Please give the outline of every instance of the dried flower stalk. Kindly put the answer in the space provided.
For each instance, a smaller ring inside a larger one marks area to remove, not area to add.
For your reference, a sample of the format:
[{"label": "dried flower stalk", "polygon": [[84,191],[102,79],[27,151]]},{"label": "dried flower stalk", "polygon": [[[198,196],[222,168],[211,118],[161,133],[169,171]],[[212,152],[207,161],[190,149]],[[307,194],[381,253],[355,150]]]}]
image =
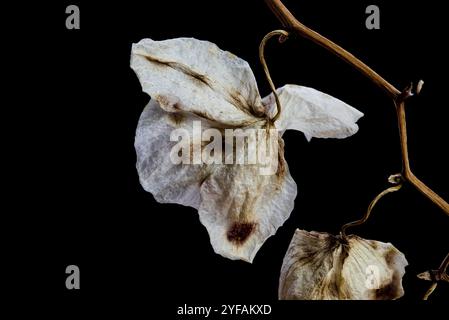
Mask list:
[{"label": "dried flower stalk", "polygon": [[[402,175],[404,180],[408,182],[439,207],[449,216],[449,204],[414,175],[410,167],[408,151],[406,123],[405,103],[406,99],[413,95],[413,85],[409,86],[403,91],[399,90],[364,63],[349,52],[320,34],[307,27],[296,19],[280,0],[264,0],[270,9],[276,16],[283,26],[288,32],[296,34],[310,40],[319,45],[340,58],[358,70],[382,89],[392,98],[396,109],[398,121],[402,160]],[[414,91],[418,94],[422,87],[423,83],[421,80]]]}]

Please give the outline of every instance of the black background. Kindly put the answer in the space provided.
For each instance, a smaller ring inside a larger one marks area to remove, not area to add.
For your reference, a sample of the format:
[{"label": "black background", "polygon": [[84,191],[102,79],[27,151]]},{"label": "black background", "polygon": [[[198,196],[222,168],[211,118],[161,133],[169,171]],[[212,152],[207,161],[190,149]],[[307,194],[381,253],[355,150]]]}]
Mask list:
[{"label": "black background", "polygon": [[[194,209],[171,204],[159,204],[141,188],[135,168],[134,133],[139,116],[148,99],[129,65],[131,44],[147,37],[157,40],[186,36],[210,41],[248,61],[253,68],[262,97],[270,93],[258,60],[258,46],[263,35],[281,26],[262,1],[129,1],[115,2],[62,1],[57,4],[18,5],[13,9],[17,16],[7,27],[11,35],[25,25],[29,26],[20,37],[13,37],[11,53],[19,58],[6,62],[26,68],[17,70],[15,83],[21,87],[17,100],[23,114],[12,135],[19,138],[18,151],[25,151],[26,157],[16,157],[22,167],[12,188],[20,194],[11,213],[18,231],[9,239],[15,256],[9,263],[21,273],[12,277],[19,296],[28,293],[74,310],[80,310],[85,306],[103,306],[102,311],[113,310],[128,303],[147,313],[163,312],[162,318],[175,318],[176,306],[185,304],[272,303],[275,315],[289,311],[295,319],[303,309],[320,315],[325,310],[345,312],[355,305],[373,309],[370,304],[326,303],[310,303],[276,303],[279,272],[285,252],[296,228],[337,233],[342,224],[360,218],[372,198],[387,186],[386,177],[401,170],[401,161],[395,112],[391,100],[378,88],[356,71],[321,48],[304,39],[292,38],[282,45],[270,41],[266,50],[272,77],[278,87],[288,83],[310,86],[335,96],[366,113],[359,122],[360,132],[345,140],[312,140],[309,144],[300,132],[289,131],[285,134],[286,158],[298,187],[298,196],[290,219],[262,247],[252,264],[224,259],[213,252],[207,234]],[[444,198],[449,201],[447,138],[447,49],[442,44],[448,33],[444,12],[437,1],[414,4],[404,1],[285,1],[285,5],[305,24],[333,40],[359,57],[401,90],[410,82],[424,79],[425,83],[421,96],[411,99],[407,106],[410,157],[414,173]],[[429,307],[418,302],[430,284],[415,278],[418,272],[437,267],[449,249],[447,233],[449,220],[442,211],[409,185],[382,199],[365,225],[351,231],[365,238],[392,243],[406,255],[409,265],[403,280],[406,295],[396,304],[381,304],[397,311],[410,306],[431,311],[436,303],[449,300],[449,286],[442,283],[431,297]],[[81,12],[81,30],[65,29],[65,7],[70,4],[78,4]],[[81,271],[81,290],[65,289],[65,266],[77,264]],[[381,12],[381,30],[367,30],[365,8],[370,4],[378,4]]]}]

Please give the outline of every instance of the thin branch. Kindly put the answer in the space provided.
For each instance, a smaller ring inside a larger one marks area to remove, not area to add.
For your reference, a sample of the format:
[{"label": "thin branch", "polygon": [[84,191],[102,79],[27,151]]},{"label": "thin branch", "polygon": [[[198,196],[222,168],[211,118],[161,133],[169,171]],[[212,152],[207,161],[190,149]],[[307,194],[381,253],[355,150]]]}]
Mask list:
[{"label": "thin branch", "polygon": [[446,273],[449,263],[449,253],[448,253],[445,258],[442,262],[439,268],[440,272],[445,273]]},{"label": "thin branch", "polygon": [[399,96],[401,92],[364,63],[349,52],[320,34],[307,27],[296,19],[293,15],[283,4],[280,0],[265,0],[268,6],[280,21],[284,28],[297,34],[298,35],[310,40],[330,51],[337,56],[357,69],[370,79],[377,85],[387,92],[393,99]]},{"label": "thin branch", "polygon": [[[398,122],[399,131],[401,146],[402,162],[404,179],[410,183],[424,195],[431,200],[447,214],[449,215],[449,204],[431,189],[415,176],[411,169],[410,165],[408,152],[407,133],[406,123],[405,102],[405,98],[400,98],[396,103],[396,107]],[[410,95],[401,94],[401,97],[408,96]],[[403,92],[409,92],[409,87]]]},{"label": "thin branch", "polygon": [[346,238],[346,231],[348,228],[360,225],[366,222],[370,216],[372,210],[379,200],[384,196],[389,193],[391,193],[399,190],[402,186],[403,179],[401,174],[397,174],[389,177],[388,181],[393,184],[395,185],[391,187],[390,187],[383,191],[374,198],[370,204],[365,214],[362,218],[362,219],[352,222],[346,224],[342,226],[340,233],[343,238]]},{"label": "thin branch", "polygon": [[433,293],[436,288],[438,284],[437,282],[433,282],[429,288],[426,292],[423,298],[423,300],[428,300],[429,296]]},{"label": "thin branch", "polygon": [[[358,70],[382,89],[392,98],[396,107],[399,128],[402,162],[402,174],[405,180],[408,182],[439,207],[449,216],[449,204],[438,195],[415,176],[411,170],[409,161],[406,126],[405,101],[408,97],[412,96],[412,86],[401,92],[367,65],[350,53],[338,45],[298,21],[288,9],[283,4],[280,0],[265,0],[266,4],[276,16],[286,30],[293,34],[295,34],[310,40],[319,45],[340,58]],[[418,94],[421,89],[423,82],[419,81],[416,91]]]}]

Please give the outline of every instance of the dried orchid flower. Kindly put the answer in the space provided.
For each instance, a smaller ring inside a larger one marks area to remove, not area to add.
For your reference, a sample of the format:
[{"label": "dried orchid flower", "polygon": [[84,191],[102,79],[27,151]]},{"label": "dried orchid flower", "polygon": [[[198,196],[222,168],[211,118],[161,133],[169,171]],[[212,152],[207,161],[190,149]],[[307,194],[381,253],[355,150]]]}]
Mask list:
[{"label": "dried orchid flower", "polygon": [[335,236],[327,233],[311,232],[297,229],[290,244],[282,265],[279,288],[279,299],[286,300],[332,300],[337,299],[360,300],[377,300],[396,299],[403,296],[402,280],[407,262],[404,255],[391,244],[372,240],[367,240],[354,235],[344,236]]},{"label": "dried orchid flower", "polygon": [[[274,95],[261,99],[255,78],[247,62],[228,52],[220,50],[215,44],[190,38],[179,38],[162,41],[143,40],[132,46],[131,67],[136,73],[144,91],[151,96],[151,100],[142,113],[136,133],[135,146],[137,154],[137,168],[141,184],[145,190],[152,193],[156,201],[163,203],[177,203],[197,209],[202,224],[207,228],[212,246],[216,253],[231,259],[240,259],[251,262],[264,241],[276,232],[293,210],[297,189],[284,158],[284,145],[282,134],[288,129],[301,130],[309,141],[312,137],[327,138],[345,138],[357,132],[358,128],[356,122],[363,114],[339,100],[314,89],[289,84],[277,90],[283,111],[272,121],[276,108]],[[234,139],[220,139],[232,131],[236,140],[250,130],[257,130],[256,141],[245,138],[243,143],[233,143]],[[265,160],[254,163],[250,159],[254,153],[267,155]],[[221,155],[223,149],[232,151],[231,155]]]}]

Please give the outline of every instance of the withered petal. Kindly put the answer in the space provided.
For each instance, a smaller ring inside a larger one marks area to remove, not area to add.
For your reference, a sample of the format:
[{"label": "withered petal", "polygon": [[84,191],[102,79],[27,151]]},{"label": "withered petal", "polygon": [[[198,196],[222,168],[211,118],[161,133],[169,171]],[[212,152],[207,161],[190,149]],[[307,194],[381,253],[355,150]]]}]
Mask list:
[{"label": "withered petal", "polygon": [[279,155],[284,163],[280,165],[276,174],[272,175],[260,175],[258,165],[234,166],[222,166],[216,169],[212,175],[206,179],[201,188],[202,203],[199,209],[200,220],[207,228],[210,236],[212,245],[216,253],[231,259],[240,259],[251,263],[259,249],[268,237],[276,233],[277,229],[287,220],[294,207],[294,203],[297,193],[297,187],[289,172],[282,151]]},{"label": "withered petal", "polygon": [[213,43],[192,38],[177,38],[160,41],[156,41],[149,39],[144,39],[132,46],[131,66],[139,78],[143,91],[147,93],[161,105],[166,111],[173,112],[181,110],[190,112],[206,119],[228,126],[248,126],[259,120],[257,116],[263,116],[264,110],[253,73],[247,62],[228,52],[220,49]]},{"label": "withered petal", "polygon": [[135,145],[137,160],[136,166],[141,184],[145,190],[153,194],[154,198],[161,203],[176,203],[192,207],[198,209],[201,201],[200,196],[200,182],[204,180],[209,173],[208,168],[203,164],[182,164],[174,165],[169,156],[171,151],[177,142],[170,141],[170,135],[173,130],[180,128],[185,128],[189,133],[191,130],[193,118],[192,114],[170,113],[162,110],[159,105],[155,100],[151,100],[142,113],[136,130]]},{"label": "withered petal", "polygon": [[208,230],[213,248],[218,253],[231,259],[240,259],[251,262],[262,244],[283,224],[292,211],[297,190],[284,158],[282,134],[284,130],[292,128],[302,130],[307,136],[343,138],[357,131],[356,121],[362,114],[338,100],[313,89],[296,86],[285,86],[279,90],[283,111],[275,125],[281,132],[270,133],[277,138],[269,141],[278,147],[278,152],[269,156],[269,161],[278,165],[276,174],[268,175],[260,174],[261,165],[237,164],[173,164],[169,155],[176,142],[170,142],[170,133],[176,128],[191,129],[193,120],[200,120],[203,129],[210,128],[224,129],[231,128],[267,128],[272,126],[266,115],[273,111],[273,101],[268,96],[262,104],[254,76],[247,62],[225,51],[220,50],[215,44],[190,38],[178,38],[163,41],[143,40],[132,46],[131,65],[138,77],[144,91],[153,98],[142,114],[136,133],[137,168],[142,186],[160,202],[178,203],[198,209],[201,221]]},{"label": "withered petal", "polygon": [[200,119],[205,130],[210,125],[205,121],[188,113],[172,113],[162,110],[156,101],[152,100],[143,112],[136,133],[135,147],[137,154],[137,169],[142,186],[153,195],[158,202],[176,203],[197,208],[202,223],[207,229],[215,252],[230,259],[239,259],[251,262],[259,249],[268,237],[274,234],[289,216],[294,206],[294,201],[297,192],[296,185],[289,172],[283,153],[283,141],[274,130],[275,138],[269,140],[279,145],[276,153],[272,155],[277,165],[273,175],[263,175],[260,171],[262,164],[203,164],[199,165],[189,164],[174,164],[169,157],[170,151],[177,142],[170,142],[170,133],[176,128],[192,129],[192,121]]},{"label": "withered petal", "polygon": [[403,254],[391,244],[377,241],[363,239],[354,235],[347,236],[347,242],[340,237],[326,233],[310,232],[297,229],[284,258],[280,276],[279,291],[279,299],[286,300],[332,300],[337,299],[360,300],[380,300],[400,298],[404,293],[402,286],[402,280],[407,262]]},{"label": "withered petal", "polygon": [[[293,129],[303,132],[309,141],[312,137],[323,138],[345,138],[355,134],[358,130],[357,120],[364,115],[356,109],[336,98],[312,88],[295,85],[286,85],[276,90],[282,107],[282,112],[276,122],[276,127],[282,131]],[[263,98],[263,104],[267,107],[267,112],[273,115],[276,113],[276,106],[273,94]]]}]

